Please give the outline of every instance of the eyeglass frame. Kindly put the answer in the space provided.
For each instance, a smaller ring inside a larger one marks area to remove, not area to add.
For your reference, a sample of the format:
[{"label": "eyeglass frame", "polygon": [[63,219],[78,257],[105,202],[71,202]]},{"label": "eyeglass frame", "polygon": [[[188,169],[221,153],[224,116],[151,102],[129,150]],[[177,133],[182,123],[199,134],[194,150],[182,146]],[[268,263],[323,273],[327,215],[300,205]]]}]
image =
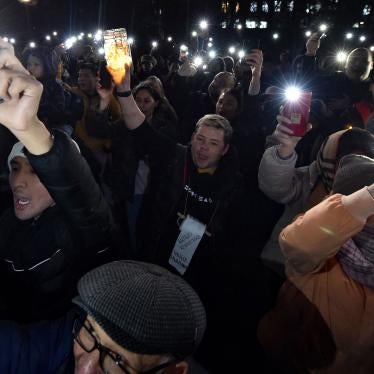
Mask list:
[{"label": "eyeglass frame", "polygon": [[[88,353],[92,353],[96,348],[99,352],[99,362],[101,369],[105,371],[104,365],[104,361],[107,355],[112,359],[116,366],[120,368],[125,374],[131,374],[128,369],[134,370],[137,374],[153,374],[157,373],[161,370],[166,368],[172,364],[180,362],[181,360],[175,359],[156,366],[155,367],[145,371],[139,371],[128,364],[128,368],[127,368],[120,363],[120,361],[123,361],[124,357],[118,353],[112,351],[106,347],[102,345],[92,333],[94,330],[92,326],[87,327],[85,323],[87,319],[83,319],[78,313],[74,318],[73,323],[72,333],[74,339],[84,351]],[[82,328],[86,329],[85,330],[93,340],[94,345],[92,349],[87,349],[84,345],[80,340],[79,336],[81,332]]]}]

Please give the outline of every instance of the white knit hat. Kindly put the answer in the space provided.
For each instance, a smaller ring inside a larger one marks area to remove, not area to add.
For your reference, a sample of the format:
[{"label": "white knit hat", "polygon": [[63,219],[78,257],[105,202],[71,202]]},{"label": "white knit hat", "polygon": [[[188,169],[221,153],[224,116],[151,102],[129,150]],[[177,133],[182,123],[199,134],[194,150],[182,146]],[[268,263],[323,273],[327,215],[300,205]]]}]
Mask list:
[{"label": "white knit hat", "polygon": [[20,142],[16,142],[18,143],[15,143],[8,157],[8,159],[7,161],[9,170],[11,170],[11,162],[14,158],[18,156],[20,157],[27,158],[23,151],[24,147],[24,145]]}]

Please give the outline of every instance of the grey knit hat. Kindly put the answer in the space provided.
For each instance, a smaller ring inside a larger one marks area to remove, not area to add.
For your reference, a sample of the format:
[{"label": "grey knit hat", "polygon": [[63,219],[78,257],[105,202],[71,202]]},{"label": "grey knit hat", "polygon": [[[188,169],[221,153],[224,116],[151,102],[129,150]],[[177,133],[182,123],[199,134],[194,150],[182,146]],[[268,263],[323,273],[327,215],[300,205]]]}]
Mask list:
[{"label": "grey knit hat", "polygon": [[78,296],[72,301],[91,315],[94,319],[115,342],[124,348],[132,352],[142,354],[171,354],[178,358],[183,358],[193,353],[198,346],[204,334],[206,326],[206,317],[204,308],[199,298],[195,292],[183,279],[156,265],[131,261],[117,261],[99,267],[91,271],[81,278],[78,284]]},{"label": "grey knit hat", "polygon": [[340,161],[338,169],[335,176],[332,191],[335,193],[340,193],[344,195],[348,195],[353,193],[366,186],[369,186],[374,183],[374,159],[365,156],[352,154],[343,157]]}]

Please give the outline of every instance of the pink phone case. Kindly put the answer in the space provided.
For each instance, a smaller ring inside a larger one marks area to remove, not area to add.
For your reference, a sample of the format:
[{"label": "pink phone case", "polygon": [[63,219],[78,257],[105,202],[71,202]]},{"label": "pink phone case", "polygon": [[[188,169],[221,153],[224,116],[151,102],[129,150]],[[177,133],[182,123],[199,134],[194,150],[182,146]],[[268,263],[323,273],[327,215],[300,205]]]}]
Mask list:
[{"label": "pink phone case", "polygon": [[304,91],[298,100],[294,102],[288,101],[285,103],[282,115],[290,119],[292,124],[284,123],[282,124],[289,128],[293,131],[293,136],[301,137],[306,134],[307,126],[309,119],[310,105],[311,107],[312,92],[308,91]]}]

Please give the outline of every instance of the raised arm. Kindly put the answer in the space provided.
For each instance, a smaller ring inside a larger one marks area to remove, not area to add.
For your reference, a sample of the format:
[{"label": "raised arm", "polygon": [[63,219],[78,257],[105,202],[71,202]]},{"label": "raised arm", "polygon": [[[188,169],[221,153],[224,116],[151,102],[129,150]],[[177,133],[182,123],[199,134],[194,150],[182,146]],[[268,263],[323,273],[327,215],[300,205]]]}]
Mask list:
[{"label": "raised arm", "polygon": [[[145,115],[141,112],[136,103],[131,93],[131,88],[130,65],[126,64],[125,67],[125,72],[120,83],[116,84],[117,93],[117,97],[119,101],[122,111],[123,119],[126,125],[129,130],[134,130],[140,126],[145,120]],[[115,72],[108,67],[109,72],[114,76]]]},{"label": "raised arm", "polygon": [[299,216],[296,220],[282,231],[279,238],[281,247],[286,259],[286,267],[288,274],[296,273],[305,274],[318,271],[325,263],[330,258],[336,255],[343,244],[353,236],[362,230],[369,217],[374,216],[374,184],[369,187],[366,187],[348,196],[338,195],[333,195],[308,211],[303,215]]},{"label": "raised arm", "polygon": [[292,136],[292,131],[281,123],[292,123],[289,119],[283,116],[277,116],[278,124],[272,137],[276,140],[277,145],[269,148],[265,151],[260,163],[258,179],[260,188],[268,197],[277,202],[286,204],[298,198],[302,192],[302,182],[300,170],[295,168],[297,157],[295,150],[297,144],[301,138]]},{"label": "raised arm", "polygon": [[41,84],[26,71],[14,55],[13,46],[0,40],[0,97],[4,98],[4,102],[0,104],[0,122],[12,132],[26,148],[26,154],[31,165],[57,205],[62,209],[71,221],[75,229],[80,231],[82,238],[88,246],[98,241],[98,236],[109,229],[111,221],[110,210],[86,163],[75,144],[63,132],[55,131],[54,138],[37,116],[38,107],[43,88]]},{"label": "raised arm", "polygon": [[250,63],[252,73],[252,77],[250,83],[248,91],[248,95],[253,96],[257,96],[260,92],[261,86],[260,82],[263,62],[263,55],[262,51],[258,49],[255,49],[251,51],[251,53],[247,56],[248,60],[249,65]]}]

